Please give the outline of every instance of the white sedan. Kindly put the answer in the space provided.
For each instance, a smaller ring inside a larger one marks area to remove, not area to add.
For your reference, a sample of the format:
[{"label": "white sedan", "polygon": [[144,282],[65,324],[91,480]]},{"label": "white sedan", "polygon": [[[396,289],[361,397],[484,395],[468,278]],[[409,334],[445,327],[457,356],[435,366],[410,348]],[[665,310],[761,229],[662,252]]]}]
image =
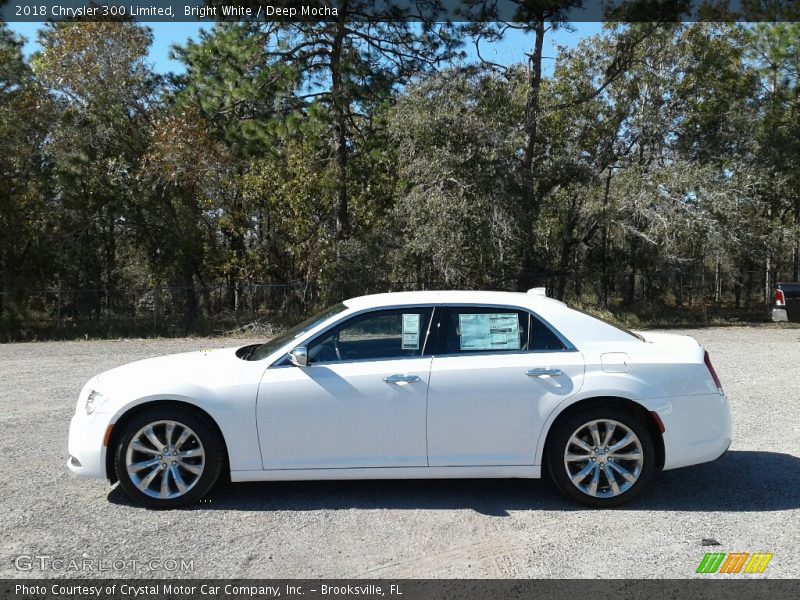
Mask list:
[{"label": "white sedan", "polygon": [[731,409],[706,351],[692,338],[678,335],[628,332],[550,299],[539,289],[526,293],[445,291],[394,293],[355,298],[325,310],[269,342],[242,347],[184,353],[135,362],[95,376],[83,387],[70,428],[68,467],[77,474],[118,482],[135,501],[153,508],[174,508],[198,501],[225,471],[233,481],[432,478],[540,478],[544,472],[565,495],[593,507],[614,507],[635,497],[658,471],[713,461],[731,445]]}]

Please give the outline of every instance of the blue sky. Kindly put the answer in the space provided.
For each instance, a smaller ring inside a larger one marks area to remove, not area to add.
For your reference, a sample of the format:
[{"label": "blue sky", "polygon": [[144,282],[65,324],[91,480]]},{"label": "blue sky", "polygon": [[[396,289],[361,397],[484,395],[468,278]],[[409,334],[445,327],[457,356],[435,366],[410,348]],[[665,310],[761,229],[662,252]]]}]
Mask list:
[{"label": "blue sky", "polygon": [[[154,41],[150,51],[150,60],[155,70],[162,73],[183,71],[180,63],[169,59],[169,50],[174,44],[182,45],[188,38],[197,38],[200,28],[210,29],[211,25],[192,22],[150,22],[145,24],[153,30]],[[484,59],[506,65],[524,61],[526,52],[530,51],[533,37],[511,30],[504,40],[495,44],[482,46],[481,53]],[[544,55],[553,59],[557,53],[557,46],[573,47],[583,37],[587,37],[600,32],[602,28],[602,23],[576,23],[572,25],[573,31],[562,29],[549,34],[546,40]],[[25,51],[28,55],[39,48],[36,42],[38,29],[42,27],[42,23],[7,23],[8,27],[26,39]],[[469,43],[465,49],[471,58],[475,56],[474,48]],[[552,59],[545,62],[545,68],[548,72],[552,66]]]}]

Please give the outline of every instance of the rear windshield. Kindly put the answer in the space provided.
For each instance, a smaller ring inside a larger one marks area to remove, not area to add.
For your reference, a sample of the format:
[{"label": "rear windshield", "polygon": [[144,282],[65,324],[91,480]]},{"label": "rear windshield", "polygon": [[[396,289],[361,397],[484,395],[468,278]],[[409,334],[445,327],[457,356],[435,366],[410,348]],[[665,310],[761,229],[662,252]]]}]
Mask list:
[{"label": "rear windshield", "polygon": [[602,322],[634,338],[644,342],[646,341],[644,337],[639,334],[629,330],[614,323],[608,320],[591,313],[573,307],[569,307],[573,310],[580,313]]}]

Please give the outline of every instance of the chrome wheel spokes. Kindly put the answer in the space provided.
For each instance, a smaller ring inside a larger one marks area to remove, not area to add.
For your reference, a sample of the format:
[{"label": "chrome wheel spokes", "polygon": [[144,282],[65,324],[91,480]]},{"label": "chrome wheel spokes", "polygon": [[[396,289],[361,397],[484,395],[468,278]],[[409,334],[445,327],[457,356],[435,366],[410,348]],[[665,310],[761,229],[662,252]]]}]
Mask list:
[{"label": "chrome wheel spokes", "polygon": [[150,497],[162,499],[171,499],[181,496],[193,488],[202,476],[205,465],[205,454],[203,446],[197,434],[187,426],[177,421],[164,420],[151,423],[140,429],[132,438],[126,449],[126,470],[132,482],[137,488]]},{"label": "chrome wheel spokes", "polygon": [[564,465],[570,480],[579,490],[592,497],[605,498],[617,496],[625,492],[635,484],[641,474],[644,463],[644,457],[641,442],[634,432],[627,426],[617,421],[606,419],[597,419],[584,424],[573,433],[567,444],[564,455]]}]

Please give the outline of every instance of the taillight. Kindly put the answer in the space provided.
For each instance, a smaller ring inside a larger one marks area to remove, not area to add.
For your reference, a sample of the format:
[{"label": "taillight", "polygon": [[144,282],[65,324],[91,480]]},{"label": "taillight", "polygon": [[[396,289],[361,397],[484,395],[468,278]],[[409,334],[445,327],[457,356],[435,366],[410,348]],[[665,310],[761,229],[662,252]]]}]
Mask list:
[{"label": "taillight", "polygon": [[785,304],[785,298],[783,290],[779,289],[777,289],[775,293],[775,304],[778,306],[784,306]]},{"label": "taillight", "polygon": [[724,394],[721,382],[711,362],[709,353],[705,350],[704,359],[705,364],[708,369],[711,376],[720,394]]}]

